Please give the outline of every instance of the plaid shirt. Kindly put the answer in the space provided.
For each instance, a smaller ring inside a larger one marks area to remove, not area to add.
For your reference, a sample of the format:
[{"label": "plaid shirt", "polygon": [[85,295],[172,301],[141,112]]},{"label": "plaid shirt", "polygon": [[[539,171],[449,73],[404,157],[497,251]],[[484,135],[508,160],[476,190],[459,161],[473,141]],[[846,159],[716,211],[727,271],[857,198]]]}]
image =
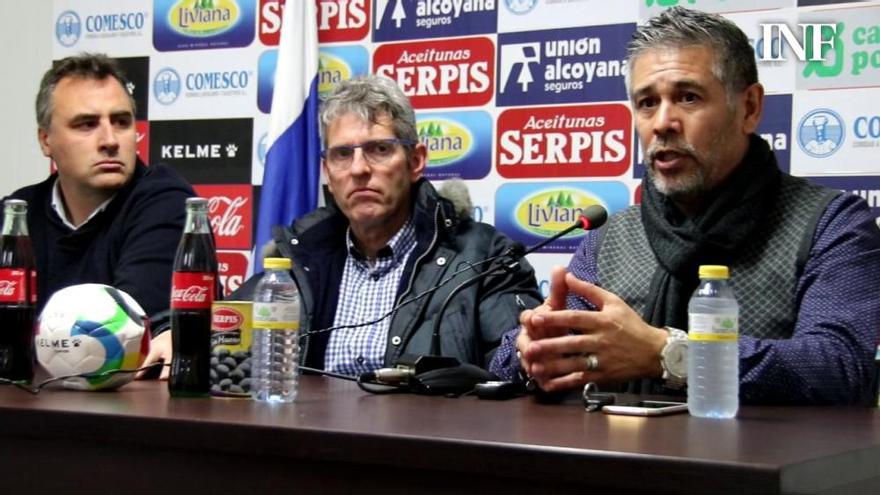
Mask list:
[{"label": "plaid shirt", "polygon": [[[357,324],[378,319],[393,308],[400,280],[406,263],[416,244],[414,224],[409,220],[390,240],[387,246],[379,251],[376,260],[371,263],[354,247],[349,228],[346,240],[348,250],[339,291],[339,297],[333,326]],[[329,339],[325,356],[325,370],[343,374],[356,375],[383,367],[388,331],[392,317],[375,324],[333,331]]]}]

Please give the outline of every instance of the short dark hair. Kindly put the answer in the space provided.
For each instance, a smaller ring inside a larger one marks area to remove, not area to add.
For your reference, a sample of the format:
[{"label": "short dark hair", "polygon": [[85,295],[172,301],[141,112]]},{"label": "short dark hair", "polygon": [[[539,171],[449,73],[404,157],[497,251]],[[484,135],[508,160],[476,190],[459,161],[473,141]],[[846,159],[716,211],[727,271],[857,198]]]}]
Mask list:
[{"label": "short dark hair", "polygon": [[43,75],[36,99],[36,116],[38,127],[47,130],[51,122],[52,106],[52,95],[58,83],[66,77],[100,80],[111,77],[118,81],[128,95],[133,114],[136,109],[136,102],[127,87],[128,82],[123,72],[115,60],[103,54],[95,53],[80,53],[82,54],[67,57],[58,61]]},{"label": "short dark hair", "polygon": [[652,18],[636,29],[627,47],[627,88],[631,91],[631,73],[635,59],[644,52],[659,48],[681,48],[691,46],[709,46],[714,50],[714,60],[713,73],[725,87],[729,102],[734,95],[743,91],[751,85],[758,82],[758,77],[754,50],[745,34],[737,25],[722,16],[675,6]]}]

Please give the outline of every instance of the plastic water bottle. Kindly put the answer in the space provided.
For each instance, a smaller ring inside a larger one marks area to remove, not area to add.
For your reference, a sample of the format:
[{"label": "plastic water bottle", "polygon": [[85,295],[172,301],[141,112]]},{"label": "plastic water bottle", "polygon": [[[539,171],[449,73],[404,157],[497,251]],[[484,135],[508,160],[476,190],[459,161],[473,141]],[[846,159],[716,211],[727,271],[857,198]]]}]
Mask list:
[{"label": "plastic water bottle", "polygon": [[738,304],[728,283],[729,275],[728,266],[704,265],[699,267],[700,284],[691,298],[688,306],[689,322],[688,387],[688,407],[691,415],[700,417],[723,418],[734,418],[739,407]]},{"label": "plastic water bottle", "polygon": [[291,261],[286,258],[266,258],[264,262],[265,273],[255,288],[253,309],[252,366],[252,382],[251,397],[257,401],[289,403],[296,399],[298,385],[299,329],[299,315],[300,311],[298,290],[290,275]]}]

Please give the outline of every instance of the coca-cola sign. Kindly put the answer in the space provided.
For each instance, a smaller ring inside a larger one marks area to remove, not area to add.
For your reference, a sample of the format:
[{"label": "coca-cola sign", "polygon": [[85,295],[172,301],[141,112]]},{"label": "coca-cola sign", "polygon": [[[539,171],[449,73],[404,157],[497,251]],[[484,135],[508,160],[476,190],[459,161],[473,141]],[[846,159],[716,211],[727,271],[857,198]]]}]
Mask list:
[{"label": "coca-cola sign", "polygon": [[19,285],[17,281],[9,280],[0,280],[0,296],[7,298],[12,296],[16,293],[16,289]]},{"label": "coca-cola sign", "polygon": [[216,279],[214,274],[210,273],[182,272],[174,272],[172,276],[171,305],[171,309],[209,309],[215,298]]},{"label": "coca-cola sign", "polygon": [[209,215],[216,243],[218,249],[251,249],[253,199],[252,198],[252,186],[245,184],[241,185],[195,185],[194,188],[199,196],[207,198],[209,207]]},{"label": "coca-cola sign", "polygon": [[[19,304],[24,303],[29,300],[33,301],[33,294],[29,299],[27,290],[26,281],[28,270],[17,268],[2,268],[0,271],[0,303],[8,303]],[[31,277],[32,281],[35,279]]]}]

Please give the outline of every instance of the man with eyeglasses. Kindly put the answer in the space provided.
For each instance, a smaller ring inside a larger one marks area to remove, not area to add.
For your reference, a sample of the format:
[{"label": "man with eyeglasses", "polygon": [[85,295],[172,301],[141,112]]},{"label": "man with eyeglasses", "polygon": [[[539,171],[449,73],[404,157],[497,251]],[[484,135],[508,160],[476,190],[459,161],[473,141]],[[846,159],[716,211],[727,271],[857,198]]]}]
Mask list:
[{"label": "man with eyeglasses", "polygon": [[491,276],[460,291],[441,316],[439,309],[453,289],[489,266],[483,261],[508,252],[513,243],[491,226],[471,220],[469,204],[459,208],[439,194],[422,176],[427,163],[427,149],[418,139],[414,112],[405,94],[390,80],[372,75],[342,82],[323,102],[320,115],[323,142],[322,167],[334,202],[296,221],[291,228],[276,229],[274,241],[280,254],[294,260],[293,272],[301,290],[304,310],[300,329],[305,333],[332,327],[336,330],[310,334],[304,341],[304,365],[353,376],[392,364],[403,354],[430,354],[434,320],[441,317],[438,354],[484,367],[492,357],[504,333],[516,327],[521,310],[538,306],[540,299],[532,267],[524,259],[504,274]]}]

